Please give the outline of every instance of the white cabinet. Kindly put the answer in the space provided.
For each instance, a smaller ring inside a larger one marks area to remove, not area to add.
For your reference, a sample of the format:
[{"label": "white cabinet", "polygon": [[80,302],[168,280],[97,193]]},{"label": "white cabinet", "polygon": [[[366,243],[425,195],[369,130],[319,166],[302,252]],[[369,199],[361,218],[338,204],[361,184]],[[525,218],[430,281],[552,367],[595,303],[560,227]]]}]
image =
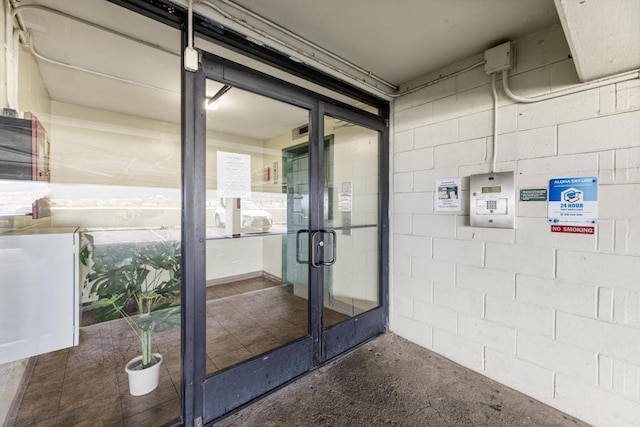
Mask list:
[{"label": "white cabinet", "polygon": [[80,305],[79,252],[79,234],[75,228],[22,230],[0,235],[0,364],[77,345],[79,340]]}]

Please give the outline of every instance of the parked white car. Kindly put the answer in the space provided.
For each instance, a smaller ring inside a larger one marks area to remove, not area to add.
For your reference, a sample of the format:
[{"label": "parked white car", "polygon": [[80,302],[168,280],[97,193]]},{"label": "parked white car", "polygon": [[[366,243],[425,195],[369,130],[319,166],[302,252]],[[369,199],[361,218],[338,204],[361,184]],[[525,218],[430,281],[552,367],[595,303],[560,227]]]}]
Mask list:
[{"label": "parked white car", "polygon": [[[266,232],[270,229],[273,223],[272,215],[268,212],[260,208],[254,202],[242,200],[241,203],[241,227],[243,230],[258,231]],[[214,220],[216,227],[224,227],[226,219],[226,210],[224,206],[220,205],[215,209],[215,215]]]}]

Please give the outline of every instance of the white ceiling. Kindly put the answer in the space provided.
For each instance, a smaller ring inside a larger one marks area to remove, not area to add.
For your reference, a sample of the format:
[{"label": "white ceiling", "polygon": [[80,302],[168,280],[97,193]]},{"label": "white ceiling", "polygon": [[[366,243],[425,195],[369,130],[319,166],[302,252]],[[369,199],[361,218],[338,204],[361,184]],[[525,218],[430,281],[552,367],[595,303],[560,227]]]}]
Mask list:
[{"label": "white ceiling", "polygon": [[[455,62],[477,54],[504,41],[515,39],[560,22],[553,0],[326,0],[320,1],[272,0],[234,0],[239,4],[395,85],[399,85]],[[43,4],[164,47],[159,50],[44,11],[25,10],[22,15],[33,38],[35,48],[46,57],[145,84],[137,85],[72,70],[38,60],[42,75],[53,100],[177,123],[180,115],[179,99],[180,75],[178,31],[133,13],[104,0],[28,0],[17,4]],[[216,111],[218,120],[209,120],[210,128],[253,138],[263,139],[300,124],[300,111],[291,112],[291,107],[280,109],[269,102],[250,100],[239,91],[233,89],[222,97],[224,101],[237,106],[237,110]],[[615,33],[618,29],[611,22],[604,30]],[[212,96],[219,86],[212,84],[206,95]],[[195,0],[201,7],[210,0]],[[230,0],[212,0],[227,5]],[[636,2],[640,0],[610,0]],[[560,4],[569,0],[555,0]]]},{"label": "white ceiling", "polygon": [[178,54],[180,47],[180,35],[178,31],[102,0],[39,0],[25,3],[44,5],[162,46],[176,54],[170,54],[45,11],[28,9],[21,12],[37,52],[49,58],[76,66],[156,87],[156,89],[107,78],[38,60],[39,68],[52,100],[156,119],[174,123],[179,122],[180,106],[180,60]]},{"label": "white ceiling", "polygon": [[[310,113],[306,110],[242,90],[233,87],[217,101],[220,107],[216,110],[207,110],[207,127],[218,132],[263,140],[289,132],[294,128],[308,122]],[[207,81],[207,96],[214,96],[223,85],[214,81]]]},{"label": "white ceiling", "polygon": [[[127,82],[72,69],[38,59],[39,69],[52,100],[173,123],[180,123],[180,62],[179,51],[180,35],[178,31],[102,0],[39,0],[26,3],[44,5],[161,46],[165,50],[155,49],[47,11],[32,9],[24,10],[21,14],[32,37],[35,50],[43,56],[62,62],[128,80]],[[221,109],[207,112],[207,125],[210,130],[261,140],[286,132],[308,121],[307,111],[239,90],[234,88],[220,99]],[[223,86],[216,82],[208,82],[206,96],[212,96]],[[208,45],[210,51],[216,46]]]},{"label": "white ceiling", "polygon": [[553,0],[328,0],[317,1],[275,0],[233,0],[241,5],[346,59],[396,85],[402,84],[435,70],[479,53],[502,42],[516,39],[559,22]]}]

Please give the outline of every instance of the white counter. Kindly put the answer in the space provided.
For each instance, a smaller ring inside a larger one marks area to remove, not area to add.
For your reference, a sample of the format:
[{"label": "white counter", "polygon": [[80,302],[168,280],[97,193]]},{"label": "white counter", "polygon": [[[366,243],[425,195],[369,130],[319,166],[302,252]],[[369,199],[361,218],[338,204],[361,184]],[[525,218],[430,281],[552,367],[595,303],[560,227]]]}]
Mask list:
[{"label": "white counter", "polygon": [[0,235],[0,364],[77,345],[79,340],[80,308],[79,251],[79,235],[76,228],[46,229],[32,229],[14,231]]}]

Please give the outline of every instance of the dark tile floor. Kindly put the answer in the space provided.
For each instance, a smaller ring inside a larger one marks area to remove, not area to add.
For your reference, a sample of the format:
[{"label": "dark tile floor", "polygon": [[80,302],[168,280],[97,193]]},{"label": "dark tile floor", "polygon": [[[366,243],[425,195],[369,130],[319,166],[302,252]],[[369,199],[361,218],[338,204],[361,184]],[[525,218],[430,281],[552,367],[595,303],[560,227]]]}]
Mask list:
[{"label": "dark tile floor", "polygon": [[[135,335],[124,321],[116,320],[81,328],[79,346],[39,356],[35,360],[34,368],[25,386],[25,390],[13,426],[157,426],[178,418],[180,411],[180,392],[181,370],[179,328],[154,335],[155,350],[164,357],[159,388],[147,395],[135,398],[129,394],[127,376],[123,368],[126,362],[139,354],[139,343]],[[294,296],[290,287],[281,286],[262,278],[209,287],[207,291],[207,372],[211,374],[299,338],[307,334],[307,300]],[[324,310],[327,324],[336,323],[348,317],[330,310]]]}]

